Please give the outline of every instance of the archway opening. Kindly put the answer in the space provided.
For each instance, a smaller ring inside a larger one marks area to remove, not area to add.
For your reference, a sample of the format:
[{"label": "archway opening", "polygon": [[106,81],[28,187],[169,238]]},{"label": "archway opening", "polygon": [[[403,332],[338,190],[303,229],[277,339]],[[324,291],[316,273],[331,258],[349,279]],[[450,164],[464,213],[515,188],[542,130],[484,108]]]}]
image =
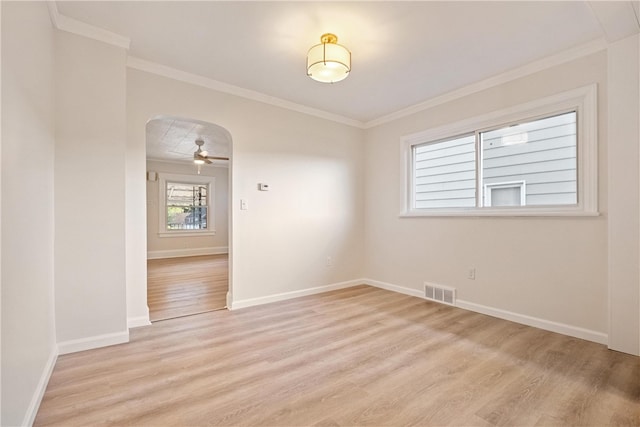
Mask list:
[{"label": "archway opening", "polygon": [[215,124],[192,119],[170,116],[157,116],[147,122],[146,128],[147,262],[147,302],[151,322],[227,308],[231,287],[230,263],[231,243],[231,171],[232,139],[227,130]]}]

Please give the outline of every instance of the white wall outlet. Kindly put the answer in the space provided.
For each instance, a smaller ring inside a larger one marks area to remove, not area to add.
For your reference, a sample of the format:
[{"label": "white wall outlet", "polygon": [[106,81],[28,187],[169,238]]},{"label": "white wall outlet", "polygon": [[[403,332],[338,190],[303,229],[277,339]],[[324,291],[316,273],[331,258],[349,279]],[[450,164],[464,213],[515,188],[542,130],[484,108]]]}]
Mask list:
[{"label": "white wall outlet", "polygon": [[326,262],[325,263],[326,267],[330,267],[333,266],[333,258],[331,256],[327,256],[326,258]]},{"label": "white wall outlet", "polygon": [[468,269],[467,278],[471,280],[475,280],[476,273],[476,269],[472,267]]},{"label": "white wall outlet", "polygon": [[240,202],[240,209],[243,210],[248,210],[248,204],[246,199],[241,199]]}]

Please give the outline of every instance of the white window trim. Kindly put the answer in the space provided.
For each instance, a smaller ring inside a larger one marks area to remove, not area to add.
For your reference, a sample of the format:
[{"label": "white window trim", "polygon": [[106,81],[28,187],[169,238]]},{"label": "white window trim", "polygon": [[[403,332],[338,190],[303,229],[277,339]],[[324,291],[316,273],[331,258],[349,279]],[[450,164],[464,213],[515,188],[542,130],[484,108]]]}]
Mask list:
[{"label": "white window trim", "polygon": [[483,195],[484,195],[483,206],[491,206],[492,191],[493,189],[516,188],[520,188],[520,206],[524,206],[526,202],[526,185],[525,181],[512,181],[508,182],[503,182],[487,184],[484,184]]},{"label": "white window trim", "polygon": [[[198,175],[185,175],[177,174],[159,173],[159,202],[158,204],[159,208],[158,223],[159,228],[158,233],[159,237],[211,236],[216,234],[214,212],[212,208],[212,203],[215,193],[215,177]],[[187,184],[207,184],[207,229],[201,230],[178,230],[170,231],[166,229],[166,222],[167,218],[166,213],[166,190],[167,182],[173,182]]]},{"label": "white window trim", "polygon": [[[593,84],[548,97],[512,107],[402,137],[401,142],[401,217],[458,216],[598,216],[598,172],[597,121],[597,85]],[[414,207],[413,193],[414,183],[412,159],[413,147],[427,142],[445,139],[515,122],[528,121],[533,118],[547,116],[575,108],[577,115],[577,162],[578,204],[565,206],[487,207],[418,209]]]}]

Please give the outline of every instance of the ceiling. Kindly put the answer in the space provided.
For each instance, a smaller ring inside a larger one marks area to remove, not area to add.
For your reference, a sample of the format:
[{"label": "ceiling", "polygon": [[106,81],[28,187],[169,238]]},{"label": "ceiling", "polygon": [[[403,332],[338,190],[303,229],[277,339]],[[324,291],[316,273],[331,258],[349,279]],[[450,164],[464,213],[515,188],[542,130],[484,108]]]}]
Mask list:
[{"label": "ceiling", "polygon": [[[193,162],[193,156],[197,148],[195,141],[199,139],[204,141],[202,148],[209,156],[222,157],[230,157],[229,136],[223,128],[205,122],[169,117],[165,117],[151,120],[147,123],[146,130],[147,145],[146,155],[147,159]],[[211,166],[227,166],[229,162],[222,160],[212,160]]]},{"label": "ceiling", "polygon": [[[611,4],[628,2],[534,1],[493,2],[417,1],[294,2],[276,1],[187,1],[171,2],[149,1],[57,1],[59,14],[130,38],[129,56],[163,65],[290,103],[319,110],[364,124],[424,101],[529,63],[606,37],[606,26],[616,28],[615,23],[606,22]],[[335,84],[322,84],[307,77],[305,67],[307,50],[326,32],[333,32],[352,53],[352,72],[346,80]]]}]

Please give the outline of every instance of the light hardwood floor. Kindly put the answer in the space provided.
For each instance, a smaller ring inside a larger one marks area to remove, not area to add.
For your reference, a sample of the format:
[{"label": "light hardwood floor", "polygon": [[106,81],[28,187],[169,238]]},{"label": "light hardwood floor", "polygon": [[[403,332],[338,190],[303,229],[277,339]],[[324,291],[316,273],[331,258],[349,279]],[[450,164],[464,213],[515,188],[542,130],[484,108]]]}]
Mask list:
[{"label": "light hardwood floor", "polygon": [[605,346],[374,288],[358,287],[235,311],[218,311],[161,322],[131,331],[131,343],[59,357],[34,425],[144,425],[153,426],[178,425],[202,426],[207,425],[333,426],[338,425],[463,425],[467,426],[640,425],[640,358],[607,350]]},{"label": "light hardwood floor", "polygon": [[226,308],[226,296],[228,289],[228,255],[213,255],[177,258],[149,260],[147,264],[148,277],[147,292],[151,322]]}]

